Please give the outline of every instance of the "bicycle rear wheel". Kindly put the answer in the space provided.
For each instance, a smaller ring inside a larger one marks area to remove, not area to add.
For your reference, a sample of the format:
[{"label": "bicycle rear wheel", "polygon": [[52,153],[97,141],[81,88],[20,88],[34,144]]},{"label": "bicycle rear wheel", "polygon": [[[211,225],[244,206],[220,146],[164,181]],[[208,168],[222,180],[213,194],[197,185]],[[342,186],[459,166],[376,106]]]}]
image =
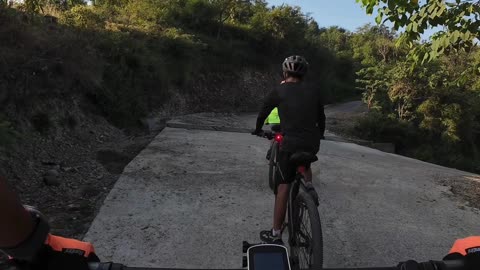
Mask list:
[{"label": "bicycle rear wheel", "polygon": [[277,166],[276,161],[277,163],[277,150],[278,146],[277,142],[273,142],[271,146],[271,150],[269,164],[269,186],[272,191],[274,191],[275,187],[276,180]]},{"label": "bicycle rear wheel", "polygon": [[298,194],[293,203],[293,242],[291,248],[292,255],[296,258],[296,269],[322,269],[323,265],[323,240],[320,217],[316,206],[313,200],[309,194],[301,191]]}]

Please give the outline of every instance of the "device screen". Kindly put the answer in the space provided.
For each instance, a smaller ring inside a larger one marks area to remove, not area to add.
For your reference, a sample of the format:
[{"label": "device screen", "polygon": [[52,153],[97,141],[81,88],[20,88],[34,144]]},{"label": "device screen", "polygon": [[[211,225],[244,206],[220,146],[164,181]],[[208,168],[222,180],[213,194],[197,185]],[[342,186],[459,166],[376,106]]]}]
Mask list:
[{"label": "device screen", "polygon": [[285,264],[284,258],[284,254],[277,252],[260,252],[254,254],[254,269],[257,270],[288,270]]}]

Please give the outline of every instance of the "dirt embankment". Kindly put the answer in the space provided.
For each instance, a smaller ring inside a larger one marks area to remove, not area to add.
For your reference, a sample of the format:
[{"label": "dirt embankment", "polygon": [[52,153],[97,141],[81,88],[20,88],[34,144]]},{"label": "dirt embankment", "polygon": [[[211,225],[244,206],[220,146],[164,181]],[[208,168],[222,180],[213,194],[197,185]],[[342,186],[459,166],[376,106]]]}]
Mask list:
[{"label": "dirt embankment", "polygon": [[122,172],[125,165],[141,150],[148,144],[156,133],[140,132],[128,135],[98,118],[99,123],[95,124],[91,123],[56,136],[49,136],[37,134],[32,134],[20,141],[7,152],[0,156],[1,174],[7,178],[13,189],[17,191],[23,203],[38,207],[49,219],[54,233],[64,236],[81,238],[87,229],[97,210],[106,195]]},{"label": "dirt embankment", "polygon": [[[189,100],[188,96],[176,95],[152,114],[151,118],[142,120],[138,128],[120,129],[108,122],[105,117],[94,110],[88,99],[82,99],[78,102],[74,102],[74,97],[55,98],[48,100],[29,101],[36,105],[28,109],[20,108],[11,109],[4,107],[10,120],[21,135],[6,149],[0,149],[0,175],[4,175],[20,196],[23,203],[36,206],[49,217],[54,233],[69,237],[82,237],[106,195],[131,159],[137,155],[165,125],[164,120],[172,116],[205,109],[227,112],[235,109],[216,104],[220,101],[221,95],[216,99],[203,102],[201,107],[196,100]],[[260,96],[264,94],[261,89],[266,84],[268,76],[253,72],[242,72],[237,75],[246,79],[236,84],[217,82],[214,92],[224,95],[231,91],[239,92],[246,88],[250,91],[256,91]],[[207,92],[209,86],[201,84],[196,90]]]}]

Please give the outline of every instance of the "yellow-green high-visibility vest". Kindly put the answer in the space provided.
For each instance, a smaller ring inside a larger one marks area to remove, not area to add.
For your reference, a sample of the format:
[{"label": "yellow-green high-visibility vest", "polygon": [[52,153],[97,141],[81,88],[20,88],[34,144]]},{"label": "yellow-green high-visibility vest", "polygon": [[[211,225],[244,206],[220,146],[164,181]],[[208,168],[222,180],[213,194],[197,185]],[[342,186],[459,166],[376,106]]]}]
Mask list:
[{"label": "yellow-green high-visibility vest", "polygon": [[280,124],[280,118],[278,113],[278,109],[277,107],[273,109],[270,114],[267,118],[265,122],[265,124],[273,125]]}]

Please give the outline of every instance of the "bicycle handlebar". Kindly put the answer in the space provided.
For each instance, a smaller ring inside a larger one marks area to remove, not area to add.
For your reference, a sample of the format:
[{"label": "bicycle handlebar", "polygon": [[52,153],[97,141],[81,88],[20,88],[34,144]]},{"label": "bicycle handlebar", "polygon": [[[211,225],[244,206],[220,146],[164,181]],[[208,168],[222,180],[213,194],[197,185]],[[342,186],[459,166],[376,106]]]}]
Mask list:
[{"label": "bicycle handlebar", "polygon": [[[418,269],[428,269],[451,270],[467,270],[464,260],[449,260],[447,261],[431,261],[419,263],[419,264],[422,267]],[[128,267],[121,264],[113,263],[90,263],[90,270],[196,270],[194,269],[168,268],[156,268],[134,267]],[[324,268],[320,270],[400,270],[402,264],[406,264],[404,262],[394,267],[373,267],[351,268]],[[240,268],[238,269],[227,269],[230,270],[246,270]],[[220,270],[219,268],[214,270]]]}]

